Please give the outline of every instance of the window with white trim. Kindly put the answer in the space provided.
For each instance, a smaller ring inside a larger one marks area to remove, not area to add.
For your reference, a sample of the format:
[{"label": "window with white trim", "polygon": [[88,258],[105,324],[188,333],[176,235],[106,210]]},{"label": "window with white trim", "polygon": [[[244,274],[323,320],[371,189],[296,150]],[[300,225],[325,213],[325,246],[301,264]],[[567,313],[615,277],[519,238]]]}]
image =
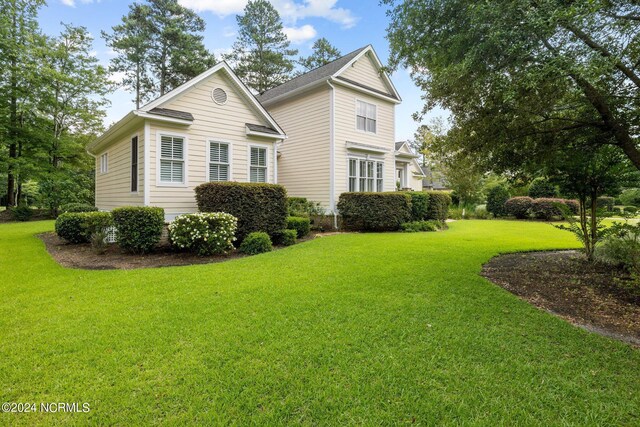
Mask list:
[{"label": "window with white trim", "polygon": [[383,184],[384,162],[380,161],[352,158],[348,160],[348,186],[350,192],[383,192]]},{"label": "window with white trim", "polygon": [[100,173],[102,174],[106,174],[108,171],[108,153],[105,153],[100,156]]},{"label": "window with white trim", "polygon": [[229,144],[224,142],[210,141],[209,144],[209,181],[229,181],[230,171],[230,165]]},{"label": "window with white trim", "polygon": [[160,183],[184,183],[185,173],[184,144],[184,138],[175,136],[165,135],[161,135],[160,154]]},{"label": "window with white trim", "polygon": [[250,147],[250,182],[254,182],[263,183],[267,182],[267,149],[260,147]]},{"label": "window with white trim", "polygon": [[357,129],[365,132],[376,133],[376,105],[357,100],[356,125]]}]

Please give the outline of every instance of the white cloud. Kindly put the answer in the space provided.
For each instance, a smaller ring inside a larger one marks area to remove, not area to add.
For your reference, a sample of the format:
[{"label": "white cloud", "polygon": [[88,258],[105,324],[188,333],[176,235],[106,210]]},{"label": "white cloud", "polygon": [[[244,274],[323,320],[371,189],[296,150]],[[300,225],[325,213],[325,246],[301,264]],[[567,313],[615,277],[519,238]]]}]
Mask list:
[{"label": "white cloud", "polygon": [[300,27],[284,27],[283,31],[287,37],[292,43],[296,44],[300,44],[315,37],[317,34],[317,32],[313,26],[307,24]]},{"label": "white cloud", "polygon": [[112,82],[116,84],[121,84],[123,80],[126,76],[126,73],[124,72],[114,72],[109,75],[108,79]]},{"label": "white cloud", "polygon": [[[338,23],[346,28],[350,28],[354,26],[358,20],[348,8],[336,7],[338,0],[304,0],[300,1],[292,0],[271,0],[271,2],[278,11],[285,22],[291,23],[295,23],[299,20],[307,18],[323,18]],[[241,14],[248,0],[179,0],[179,4],[190,8],[198,12],[209,11],[222,17],[233,14]],[[74,1],[72,0],[62,0],[65,1]]]},{"label": "white cloud", "polygon": [[[75,7],[76,5],[76,0],[60,0],[62,4],[71,7]],[[98,3],[101,1],[99,0],[78,0],[81,2],[79,3],[85,4]]]}]

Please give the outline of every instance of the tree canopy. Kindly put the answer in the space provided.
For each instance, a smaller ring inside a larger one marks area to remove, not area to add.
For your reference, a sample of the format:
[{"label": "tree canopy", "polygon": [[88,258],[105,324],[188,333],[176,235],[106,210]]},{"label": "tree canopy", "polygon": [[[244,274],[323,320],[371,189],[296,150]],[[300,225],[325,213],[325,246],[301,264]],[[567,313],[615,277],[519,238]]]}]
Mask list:
[{"label": "tree canopy", "polygon": [[312,54],[307,57],[300,57],[298,61],[299,64],[302,68],[302,72],[306,72],[327,64],[341,57],[342,55],[339,49],[332,45],[327,39],[323,37],[315,41],[312,47]]}]

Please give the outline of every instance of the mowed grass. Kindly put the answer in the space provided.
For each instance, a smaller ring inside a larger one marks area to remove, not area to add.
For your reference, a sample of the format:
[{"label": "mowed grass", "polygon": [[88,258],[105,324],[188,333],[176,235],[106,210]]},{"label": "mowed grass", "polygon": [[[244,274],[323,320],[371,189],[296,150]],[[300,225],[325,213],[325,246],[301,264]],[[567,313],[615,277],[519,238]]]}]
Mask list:
[{"label": "mowed grass", "polygon": [[571,234],[541,223],[506,221],[459,221],[442,233],[347,234],[321,238],[272,253],[217,264],[128,271],[86,271],[61,268],[52,260],[34,234],[52,229],[52,222],[0,225],[0,400],[11,402],[88,402],[92,410],[86,414],[0,414],[0,424],[23,425],[46,424],[110,425],[191,424],[236,425],[453,424],[515,425],[638,425],[640,421],[640,350],[582,330],[533,307],[478,276],[483,263],[501,252],[578,247]]}]

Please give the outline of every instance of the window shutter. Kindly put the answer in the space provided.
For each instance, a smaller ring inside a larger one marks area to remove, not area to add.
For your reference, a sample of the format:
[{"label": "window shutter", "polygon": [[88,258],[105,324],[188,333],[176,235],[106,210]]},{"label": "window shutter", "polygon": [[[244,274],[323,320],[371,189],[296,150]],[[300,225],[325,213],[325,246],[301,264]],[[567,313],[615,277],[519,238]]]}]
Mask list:
[{"label": "window shutter", "polygon": [[167,160],[161,160],[160,165],[160,173],[161,181],[166,182],[171,182],[172,180],[172,162]]}]

